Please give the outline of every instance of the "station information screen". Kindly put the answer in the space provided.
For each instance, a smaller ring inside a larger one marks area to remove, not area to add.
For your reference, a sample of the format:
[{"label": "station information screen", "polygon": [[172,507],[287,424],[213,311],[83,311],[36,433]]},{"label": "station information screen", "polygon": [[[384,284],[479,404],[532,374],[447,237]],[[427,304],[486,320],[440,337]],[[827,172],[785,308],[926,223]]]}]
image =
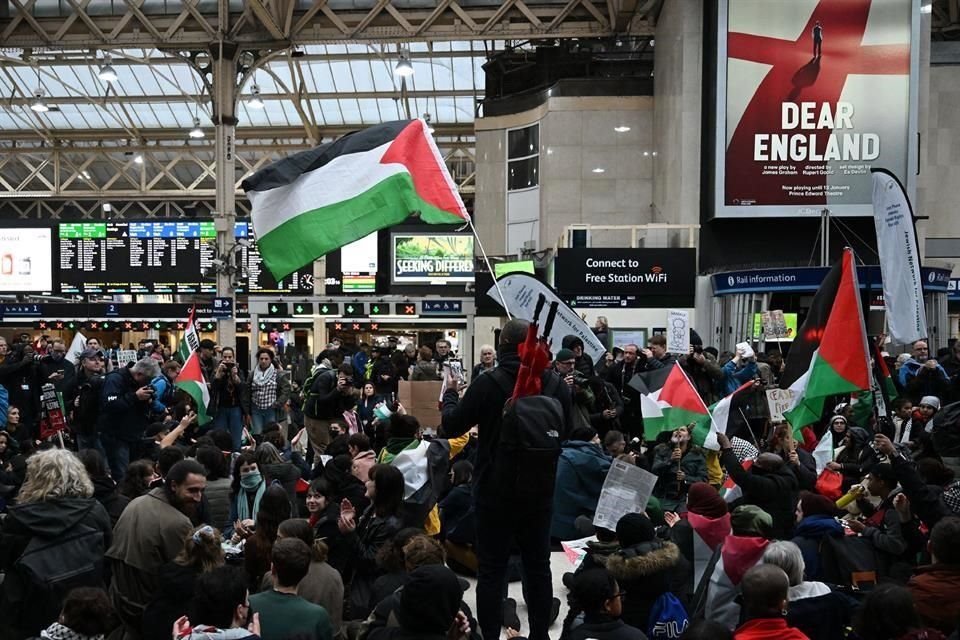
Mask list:
[{"label": "station information screen", "polygon": [[[215,256],[215,227],[213,221],[131,221],[64,223],[58,225],[59,257],[59,291],[70,294],[216,294],[215,278],[202,275],[212,267]],[[250,245],[241,249],[241,263],[249,276],[238,290],[254,293],[313,292],[312,264],[277,283],[263,267],[259,253],[252,239],[252,229],[247,222],[238,222],[235,229],[236,237],[247,239]]]}]

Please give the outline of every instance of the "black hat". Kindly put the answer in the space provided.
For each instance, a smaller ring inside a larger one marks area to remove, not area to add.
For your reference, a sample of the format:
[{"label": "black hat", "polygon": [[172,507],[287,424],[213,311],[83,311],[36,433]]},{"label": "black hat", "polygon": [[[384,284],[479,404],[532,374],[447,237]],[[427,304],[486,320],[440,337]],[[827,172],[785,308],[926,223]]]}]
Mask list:
[{"label": "black hat", "polygon": [[86,359],[103,358],[104,356],[102,351],[95,349],[84,349],[80,354],[80,360]]},{"label": "black hat", "polygon": [[629,547],[640,543],[652,541],[655,536],[655,529],[651,521],[644,514],[636,513],[628,513],[620,518],[616,526],[616,531],[618,539],[622,547]]},{"label": "black hat", "polygon": [[457,575],[444,565],[425,565],[417,568],[409,574],[409,581],[401,591],[398,617],[404,632],[408,633],[445,635],[453,623],[461,605],[463,590]]},{"label": "black hat", "polygon": [[559,362],[563,362],[576,359],[575,353],[571,349],[567,348],[562,348],[556,353],[555,361]]},{"label": "black hat", "polygon": [[216,345],[214,341],[210,339],[202,339],[199,343],[199,349],[208,349],[212,350],[215,349]]}]

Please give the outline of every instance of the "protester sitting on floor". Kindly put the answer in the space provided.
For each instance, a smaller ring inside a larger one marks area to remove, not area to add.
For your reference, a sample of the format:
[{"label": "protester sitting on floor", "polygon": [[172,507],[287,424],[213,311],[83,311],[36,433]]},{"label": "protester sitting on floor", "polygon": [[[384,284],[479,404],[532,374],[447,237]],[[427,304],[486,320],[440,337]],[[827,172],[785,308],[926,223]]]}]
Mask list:
[{"label": "protester sitting on floor", "polygon": [[786,618],[788,607],[789,580],[786,574],[780,567],[770,564],[762,564],[748,569],[741,583],[741,588],[746,622],[736,629],[733,640],[809,640],[807,636],[799,630],[789,627]]},{"label": "protester sitting on floor", "polygon": [[399,626],[385,626],[371,629],[367,640],[429,640],[447,638],[461,638],[469,636],[471,628],[468,616],[461,610],[463,588],[457,576],[447,567],[440,565],[426,565],[415,569],[400,594],[400,601],[396,616]]},{"label": "protester sitting on floor", "polygon": [[821,577],[821,559],[820,548],[825,537],[841,537],[845,535],[844,529],[835,516],[839,513],[834,502],[825,496],[808,492],[801,492],[796,514],[797,520],[793,541],[801,551],[805,567],[804,577],[808,580],[815,580]]},{"label": "protester sitting on floor", "polygon": [[[594,568],[577,574],[573,581],[569,597],[570,610],[564,624],[561,637],[571,640],[646,640],[647,636],[638,628],[628,625],[620,619],[623,608],[623,602],[627,595],[626,591],[621,589],[614,577],[604,568]],[[571,629],[572,622],[580,614],[584,615],[582,623]]]},{"label": "protester sitting on floor", "polygon": [[621,548],[607,558],[606,568],[624,591],[630,592],[631,596],[623,605],[622,618],[625,623],[638,628],[646,628],[654,604],[658,597],[665,593],[673,593],[683,604],[686,600],[687,585],[690,580],[691,565],[682,557],[675,543],[656,539],[654,526],[645,514],[630,513],[620,518],[616,531]]},{"label": "protester sitting on floor", "polygon": [[680,511],[685,504],[687,491],[692,484],[707,481],[706,460],[700,448],[693,444],[690,427],[683,426],[674,430],[669,443],[662,443],[656,446],[654,452],[654,460],[650,471],[659,477],[653,493],[659,499],[662,507],[668,511]]},{"label": "protester sitting on floor", "polygon": [[[67,594],[58,620],[42,631],[40,637],[44,640],[101,640],[107,637],[116,626],[116,618],[108,595],[103,589],[97,588],[81,587],[72,590]],[[163,634],[165,639],[170,637],[169,624]]]},{"label": "protester sitting on floor", "polygon": [[[945,640],[944,634],[934,629],[925,628],[923,622],[918,615],[910,590],[896,584],[881,584],[868,594],[855,618],[851,640]],[[956,629],[956,621],[952,620],[951,629]]]},{"label": "protester sitting on floor", "polygon": [[929,540],[929,550],[932,562],[929,566],[918,567],[908,584],[916,606],[916,611],[924,625],[934,627],[948,634],[957,629],[957,622],[960,618],[960,518],[948,517],[940,520],[932,529]]},{"label": "protester sitting on floor", "polygon": [[593,428],[585,426],[573,428],[567,441],[563,443],[558,463],[554,496],[551,536],[559,540],[570,540],[580,537],[574,523],[578,516],[584,515],[593,517],[611,461],[602,450],[597,433]]},{"label": "protester sitting on floor", "polygon": [[260,640],[260,627],[259,614],[251,613],[245,574],[241,569],[230,566],[223,566],[201,575],[196,583],[190,616],[181,617],[174,623],[172,636],[181,640]]}]

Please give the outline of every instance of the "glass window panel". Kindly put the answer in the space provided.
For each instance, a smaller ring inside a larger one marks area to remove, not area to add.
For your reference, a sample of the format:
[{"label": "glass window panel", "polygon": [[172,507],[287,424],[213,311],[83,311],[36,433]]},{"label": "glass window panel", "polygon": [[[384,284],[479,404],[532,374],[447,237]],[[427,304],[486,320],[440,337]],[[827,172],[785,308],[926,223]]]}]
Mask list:
[{"label": "glass window panel", "polygon": [[359,104],[359,110],[364,124],[379,124],[381,120],[376,99],[362,99],[357,101]]},{"label": "glass window panel", "polygon": [[329,92],[334,91],[334,83],[329,64],[325,63],[312,63],[310,66],[310,73],[311,73],[318,92]]},{"label": "glass window panel", "polygon": [[352,92],[356,90],[350,64],[345,61],[340,62],[334,62],[330,63],[330,69],[333,76],[334,84],[337,91],[342,92]]},{"label": "glass window panel", "polygon": [[450,58],[453,69],[453,73],[454,89],[463,90],[474,89],[474,81],[473,58]]},{"label": "glass window panel", "polygon": [[433,122],[447,123],[456,122],[457,120],[455,99],[451,98],[436,98],[434,101],[435,105],[433,114]]},{"label": "glass window panel", "polygon": [[318,104],[324,115],[326,123],[334,126],[343,124],[343,119],[340,113],[338,101],[330,99],[314,101],[314,104]]},{"label": "glass window panel", "polygon": [[389,62],[385,62],[378,59],[370,60],[368,66],[372,68],[373,76],[373,82],[375,90],[379,92],[396,91],[397,85],[394,78],[393,69]]},{"label": "glass window panel", "polygon": [[508,162],[507,173],[507,186],[508,190],[516,190],[534,187],[538,185],[538,181],[539,157],[528,158],[528,159],[512,161]]},{"label": "glass window panel", "polygon": [[350,63],[351,73],[356,90],[362,92],[374,91],[374,82],[371,73],[370,66],[366,60],[355,60]]},{"label": "glass window panel", "polygon": [[384,121],[402,120],[405,117],[400,106],[399,101],[388,99],[379,99],[378,102]]},{"label": "glass window panel", "polygon": [[361,124],[361,112],[356,99],[341,99],[339,102],[340,108],[343,115],[344,124],[350,125]]},{"label": "glass window panel", "polygon": [[338,44],[327,44],[326,47],[327,52],[333,54],[339,54],[346,53],[347,49],[346,45]]},{"label": "glass window panel", "polygon": [[508,158],[519,158],[532,155],[538,153],[539,143],[539,130],[537,124],[525,128],[512,130],[508,132]]}]

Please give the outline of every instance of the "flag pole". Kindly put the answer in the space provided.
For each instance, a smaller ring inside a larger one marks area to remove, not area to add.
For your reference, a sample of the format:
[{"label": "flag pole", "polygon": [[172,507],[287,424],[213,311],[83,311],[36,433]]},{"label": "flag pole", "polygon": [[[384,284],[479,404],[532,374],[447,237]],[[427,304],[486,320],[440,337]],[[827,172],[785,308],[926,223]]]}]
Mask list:
[{"label": "flag pole", "polygon": [[475,238],[483,259],[489,271],[494,279],[494,285],[496,289],[502,305],[509,319],[513,319],[500,286],[493,268],[486,253],[479,235],[472,221],[472,217],[468,213],[467,218],[467,222]]}]

